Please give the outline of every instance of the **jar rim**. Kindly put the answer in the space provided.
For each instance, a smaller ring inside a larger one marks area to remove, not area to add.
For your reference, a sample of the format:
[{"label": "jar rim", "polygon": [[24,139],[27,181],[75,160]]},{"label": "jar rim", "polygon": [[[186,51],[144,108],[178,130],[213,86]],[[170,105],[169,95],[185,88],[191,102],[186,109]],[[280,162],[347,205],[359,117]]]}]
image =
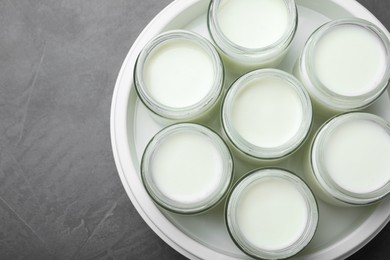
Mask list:
[{"label": "jar rim", "polygon": [[323,124],[316,133],[310,148],[310,160],[309,160],[313,175],[316,180],[326,192],[330,196],[338,201],[352,205],[366,205],[374,203],[378,201],[390,193],[390,180],[383,186],[376,190],[365,193],[359,193],[350,191],[345,189],[339,185],[333,180],[324,164],[323,155],[323,148],[327,140],[337,128],[348,122],[355,120],[365,120],[373,122],[384,129],[390,137],[390,124],[380,117],[373,114],[361,112],[348,112],[333,117]]},{"label": "jar rim", "polygon": [[[214,105],[222,94],[225,75],[223,63],[218,53],[213,45],[204,37],[196,33],[186,30],[179,29],[175,30],[171,30],[158,35],[147,43],[138,56],[136,62],[134,72],[134,83],[136,91],[140,99],[149,110],[155,114],[161,117],[173,120],[188,120],[196,118],[209,109]],[[189,41],[192,43],[200,47],[208,54],[212,61],[214,70],[214,81],[208,93],[199,101],[189,106],[177,108],[178,107],[172,107],[162,104],[150,95],[143,76],[144,67],[150,53],[161,44],[176,39]]]},{"label": "jar rim", "polygon": [[[243,75],[234,82],[228,91],[223,101],[221,113],[222,123],[223,128],[227,136],[232,143],[236,147],[245,154],[251,157],[259,159],[278,159],[286,156],[297,150],[303,143],[309,134],[312,123],[312,107],[309,95],[300,82],[292,75],[286,72],[276,69],[259,69]],[[271,147],[263,147],[257,146],[244,139],[235,128],[232,119],[232,109],[234,101],[239,90],[247,86],[251,82],[255,80],[269,77],[277,78],[287,82],[299,97],[302,107],[302,121],[299,128],[293,137],[291,138],[285,143],[279,146]]]},{"label": "jar rim", "polygon": [[[233,174],[234,164],[231,153],[228,147],[221,137],[214,130],[202,125],[194,123],[176,123],[161,130],[150,140],[146,147],[142,156],[140,167],[142,182],[147,192],[155,203],[165,209],[178,214],[194,214],[206,211],[214,206],[222,200],[227,193],[233,181]],[[186,203],[177,201],[164,195],[155,184],[153,180],[152,172],[151,172],[154,154],[157,149],[167,138],[180,133],[189,133],[196,134],[208,139],[218,151],[222,159],[222,173],[218,184],[215,188],[210,196],[190,203]]]},{"label": "jar rim", "polygon": [[208,12],[208,21],[207,23],[211,37],[222,52],[228,56],[232,57],[237,60],[241,60],[246,58],[265,59],[271,58],[277,53],[287,48],[291,44],[297,29],[298,19],[297,8],[295,0],[284,0],[289,16],[287,27],[283,35],[275,42],[267,46],[259,48],[248,48],[237,44],[230,40],[223,32],[218,21],[218,8],[222,0],[211,0]]},{"label": "jar rim", "polygon": [[[390,41],[384,32],[374,24],[361,18],[343,18],[325,23],[312,33],[305,45],[302,52],[302,55],[299,61],[300,63],[300,68],[302,72],[303,80],[307,84],[307,88],[311,94],[315,96],[321,102],[334,109],[347,110],[360,109],[369,105],[379,97],[385,90],[390,79]],[[377,37],[378,39],[383,45],[386,55],[386,69],[385,69],[381,79],[375,88],[371,89],[369,92],[353,96],[342,95],[331,90],[327,87],[319,80],[314,71],[314,54],[319,41],[321,40],[323,36],[332,30],[342,26],[354,26],[365,29]]]},{"label": "jar rim", "polygon": [[[307,244],[311,241],[318,227],[318,221],[319,217],[317,201],[310,188],[299,176],[288,170],[276,167],[267,167],[253,170],[239,179],[232,189],[227,200],[225,208],[225,219],[229,234],[236,245],[247,254],[253,257],[263,259],[281,259],[290,257],[295,255],[304,249]],[[305,229],[297,240],[291,245],[283,249],[275,250],[268,250],[262,249],[254,245],[244,237],[238,226],[235,211],[239,203],[240,195],[245,192],[248,187],[255,182],[271,178],[286,181],[293,185],[304,198],[307,208],[307,221]]]}]

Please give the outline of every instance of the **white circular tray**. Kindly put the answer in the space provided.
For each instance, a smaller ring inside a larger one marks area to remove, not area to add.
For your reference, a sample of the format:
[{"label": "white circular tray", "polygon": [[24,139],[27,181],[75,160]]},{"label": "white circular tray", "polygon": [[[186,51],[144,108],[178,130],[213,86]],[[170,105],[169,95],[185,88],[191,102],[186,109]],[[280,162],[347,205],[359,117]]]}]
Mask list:
[{"label": "white circular tray", "polygon": [[[156,206],[146,192],[142,184],[139,173],[139,163],[145,146],[155,133],[163,127],[152,120],[148,112],[137,97],[133,84],[133,69],[138,54],[146,43],[157,34],[170,29],[184,28],[197,32],[209,38],[206,22],[206,16],[209,0],[176,0],[157,15],[143,31],[130,50],[123,64],[117,79],[111,107],[111,137],[114,156],[118,172],[124,187],[133,204],[146,222],[162,239],[175,249],[190,259],[251,259],[238,249],[232,241],[224,225],[223,210],[223,203],[205,214],[193,216],[180,216],[164,211]],[[294,259],[342,259],[354,253],[372,239],[387,223],[390,217],[390,197],[378,205],[360,208],[338,208],[319,202],[320,218],[319,226],[316,234],[312,241],[306,249],[297,255]],[[298,30],[289,53],[279,68],[290,72],[307,38],[318,26],[331,19],[355,16],[371,21],[386,30],[372,14],[354,0],[297,0],[299,16]],[[390,121],[390,89],[366,111],[378,114]],[[282,166],[293,170],[299,174],[300,170],[300,152]],[[229,76],[227,84],[233,79]]]}]

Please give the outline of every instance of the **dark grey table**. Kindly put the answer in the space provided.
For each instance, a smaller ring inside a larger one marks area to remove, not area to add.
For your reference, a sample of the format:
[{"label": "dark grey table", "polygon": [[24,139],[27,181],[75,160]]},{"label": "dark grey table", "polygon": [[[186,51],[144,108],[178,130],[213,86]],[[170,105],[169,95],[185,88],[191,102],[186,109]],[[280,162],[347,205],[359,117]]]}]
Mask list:
[{"label": "dark grey table", "polygon": [[[83,0],[0,0],[0,259],[185,259],[155,235],[139,216],[125,193],[117,174],[111,150],[109,127],[110,104],[116,78],[124,58],[135,39],[148,22],[172,0]],[[390,226],[388,225],[374,240],[350,259],[389,259]],[[386,27],[390,29],[390,2],[386,0],[358,0],[381,20]]]}]

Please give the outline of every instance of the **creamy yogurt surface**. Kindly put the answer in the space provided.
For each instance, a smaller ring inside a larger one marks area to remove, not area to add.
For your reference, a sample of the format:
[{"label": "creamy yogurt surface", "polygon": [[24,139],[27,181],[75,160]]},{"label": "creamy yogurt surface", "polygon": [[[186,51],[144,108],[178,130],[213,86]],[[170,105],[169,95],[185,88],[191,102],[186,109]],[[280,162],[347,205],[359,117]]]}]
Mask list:
[{"label": "creamy yogurt surface", "polygon": [[146,59],[143,71],[143,76],[146,88],[153,99],[165,106],[173,108],[184,108],[189,107],[198,103],[204,99],[213,87],[216,73],[211,55],[198,44],[190,40],[177,38],[178,39],[170,39],[165,41],[153,49]]},{"label": "creamy yogurt surface", "polygon": [[380,125],[372,121],[365,119],[354,119],[343,123],[333,130],[326,140],[323,152],[324,164],[330,177],[342,188],[350,192],[362,194],[372,192],[386,185],[390,180],[390,134]]},{"label": "creamy yogurt surface", "polygon": [[313,56],[314,71],[319,81],[328,89],[337,94],[347,96],[356,96],[363,95],[376,88],[381,81],[386,70],[387,63],[386,58],[386,50],[379,37],[371,31],[361,26],[350,24],[344,24],[335,27],[323,35],[316,45]]},{"label": "creamy yogurt surface", "polygon": [[240,136],[250,143],[258,147],[268,148],[277,147],[284,144],[294,137],[300,128],[303,117],[303,104],[296,90],[287,82],[279,78],[270,76],[252,80],[238,90],[233,101],[232,112],[232,119],[233,125]]},{"label": "creamy yogurt surface", "polygon": [[283,249],[295,243],[302,235],[307,225],[308,217],[308,210],[304,196],[298,190],[293,184],[286,180],[279,178],[267,177],[256,180],[247,187],[240,196],[237,208],[237,223],[243,235],[250,243],[259,248],[265,250],[274,250]]},{"label": "creamy yogurt surface", "polygon": [[218,22],[221,29],[225,36],[232,42],[240,46],[247,48],[263,48],[276,42],[281,38],[288,28],[288,23],[289,13],[286,3],[282,0],[222,0],[219,6],[218,13]]},{"label": "creamy yogurt surface", "polygon": [[153,180],[155,185],[164,196],[176,202],[187,204],[195,203],[206,200],[218,189],[223,175],[223,158],[220,151],[210,139],[204,134],[192,131],[183,131],[178,133],[172,134],[163,139],[162,143],[155,150],[151,159],[151,171]]}]

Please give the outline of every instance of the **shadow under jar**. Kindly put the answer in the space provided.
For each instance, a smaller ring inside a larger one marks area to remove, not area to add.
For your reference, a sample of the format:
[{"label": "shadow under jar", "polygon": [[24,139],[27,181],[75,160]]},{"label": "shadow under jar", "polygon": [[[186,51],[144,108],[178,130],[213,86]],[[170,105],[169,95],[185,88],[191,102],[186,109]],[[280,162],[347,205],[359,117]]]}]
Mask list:
[{"label": "shadow under jar", "polygon": [[234,187],[228,199],[226,207],[226,223],[230,234],[233,240],[240,249],[250,256],[261,259],[282,259],[290,257],[303,250],[313,237],[317,228],[318,220],[318,209],[316,201],[308,186],[299,178],[293,174],[285,170],[276,168],[263,168],[249,173],[241,179]]},{"label": "shadow under jar", "polygon": [[296,151],[304,141],[308,135],[312,124],[312,109],[309,96],[299,81],[291,75],[283,71],[274,69],[259,69],[246,74],[241,77],[233,83],[225,97],[222,108],[222,123],[224,131],[228,138],[235,148],[237,157],[249,162],[256,163],[274,163]]},{"label": "shadow under jar", "polygon": [[316,195],[325,201],[337,206],[362,206],[371,204],[377,202],[390,193],[390,124],[380,117],[369,113],[351,112],[350,113],[342,114],[333,118],[324,124],[318,131],[312,143],[305,162],[305,173],[308,183]]},{"label": "shadow under jar", "polygon": [[224,81],[224,69],[223,64],[218,53],[214,47],[207,39],[193,32],[182,30],[172,30],[159,35],[148,43],[139,54],[134,71],[134,83],[138,96],[145,105],[160,122],[165,123],[196,121],[208,122],[214,119],[213,112],[216,114],[219,107],[219,102],[221,99]]},{"label": "shadow under jar", "polygon": [[201,125],[190,123],[180,123],[165,128],[155,135],[146,148],[143,155],[141,163],[141,175],[143,183],[147,191],[155,203],[168,210],[176,213],[185,214],[194,214],[203,212],[218,204],[226,194],[231,184],[233,177],[233,161],[229,150],[224,142],[215,132]]},{"label": "shadow under jar", "polygon": [[295,67],[294,73],[302,82],[311,96],[315,110],[319,115],[328,117],[344,112],[361,109],[373,103],[383,92],[388,84],[390,76],[390,42],[385,32],[370,22],[356,18],[349,18],[328,22],[315,31],[309,38]]},{"label": "shadow under jar", "polygon": [[273,67],[279,64],[285,55],[294,37],[297,27],[297,20],[298,18],[296,5],[294,0],[212,0],[209,7],[208,14],[208,27],[212,38],[218,47],[226,64],[233,71],[241,74],[257,68]]}]

